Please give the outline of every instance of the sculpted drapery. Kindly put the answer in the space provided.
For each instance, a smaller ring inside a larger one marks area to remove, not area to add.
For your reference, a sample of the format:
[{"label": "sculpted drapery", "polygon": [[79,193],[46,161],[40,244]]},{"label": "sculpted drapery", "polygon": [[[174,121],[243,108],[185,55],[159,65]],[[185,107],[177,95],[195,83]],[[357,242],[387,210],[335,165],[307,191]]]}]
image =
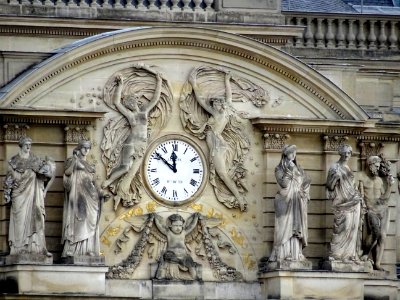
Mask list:
[{"label": "sculpted drapery", "polygon": [[6,203],[11,202],[9,234],[10,255],[27,254],[36,254],[45,255],[51,258],[52,254],[47,251],[44,231],[45,229],[45,208],[44,199],[49,186],[55,173],[55,163],[49,159],[44,160],[36,156],[30,152],[32,140],[24,136],[19,142],[20,151],[17,155],[13,156],[9,162],[8,172],[4,184],[4,192]]},{"label": "sculpted drapery", "polygon": [[65,164],[64,182],[65,194],[63,220],[63,231],[62,242],[65,246],[61,257],[87,255],[94,256],[98,256],[100,251],[98,225],[100,215],[101,201],[101,196],[94,182],[95,168],[87,162],[85,158],[91,147],[90,142],[82,140],[74,150],[73,156],[68,158]]},{"label": "sculpted drapery", "polygon": [[310,180],[301,167],[297,165],[296,158],[296,145],[288,145],[283,149],[282,158],[275,170],[275,174],[279,189],[274,201],[275,211],[275,223],[274,246],[269,260],[272,262],[285,260],[298,261],[306,260],[301,250],[307,245],[308,236],[307,217],[307,207],[309,199]]},{"label": "sculpted drapery", "polygon": [[326,184],[327,190],[327,198],[332,201],[334,217],[333,234],[331,243],[330,260],[339,260],[344,261],[359,260],[357,252],[357,245],[359,233],[359,225],[361,214],[361,208],[362,200],[361,196],[356,189],[354,185],[354,176],[347,164],[352,152],[352,148],[348,145],[344,145],[339,148],[340,160],[332,165],[329,170]]}]

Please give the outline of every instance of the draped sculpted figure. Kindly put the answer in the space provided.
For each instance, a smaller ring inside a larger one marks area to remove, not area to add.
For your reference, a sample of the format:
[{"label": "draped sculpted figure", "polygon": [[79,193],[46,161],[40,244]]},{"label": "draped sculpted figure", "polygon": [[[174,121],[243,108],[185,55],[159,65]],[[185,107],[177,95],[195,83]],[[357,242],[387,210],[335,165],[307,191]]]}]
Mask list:
[{"label": "draped sculpted figure", "polygon": [[[209,148],[210,168],[210,182],[214,188],[218,200],[229,208],[239,208],[245,212],[247,205],[246,196],[247,190],[245,179],[247,171],[244,165],[246,155],[249,150],[250,142],[246,133],[246,122],[233,107],[232,103],[234,98],[238,101],[249,101],[250,96],[251,84],[232,76],[229,72],[211,67],[199,67],[191,72],[188,82],[184,86],[180,99],[181,115],[181,120],[186,130],[201,139],[205,139]],[[259,98],[267,97],[263,90],[253,84],[253,91],[256,91]]]},{"label": "draped sculpted figure", "polygon": [[125,69],[112,76],[107,83],[104,92],[104,101],[113,111],[107,124],[104,128],[104,135],[101,146],[103,162],[106,166],[107,178],[102,184],[102,188],[109,188],[114,195],[114,210],[122,200],[122,206],[129,207],[140,201],[140,190],[141,182],[139,170],[148,143],[148,139],[154,129],[159,129],[164,126],[167,115],[170,111],[171,107],[172,94],[167,82],[160,74],[149,67],[144,65],[137,65],[131,68]]},{"label": "draped sculpted figure", "polygon": [[359,261],[359,257],[357,251],[357,244],[359,240],[359,225],[361,216],[361,212],[363,200],[356,188],[353,173],[347,164],[352,154],[352,147],[344,143],[339,149],[340,159],[330,167],[327,179],[326,188],[327,198],[332,201],[334,217],[333,233],[329,260],[335,260],[344,262]]},{"label": "draped sculpted figure", "polygon": [[63,180],[65,189],[65,196],[63,214],[63,229],[62,242],[65,246],[61,257],[78,256],[99,256],[100,252],[99,239],[99,222],[101,207],[102,195],[94,183],[95,167],[86,161],[86,157],[92,147],[89,141],[82,140],[73,151],[73,155],[66,160]]},{"label": "draped sculpted figure", "polygon": [[294,261],[307,261],[304,256],[302,250],[308,243],[307,208],[310,197],[309,192],[311,180],[297,163],[296,154],[297,149],[295,145],[287,145],[283,148],[281,161],[275,169],[275,175],[279,190],[275,198],[274,204],[275,210],[275,223],[274,246],[269,261],[271,262]]},{"label": "draped sculpted figure", "polygon": [[31,148],[32,140],[28,137],[22,137],[19,142],[20,152],[11,158],[8,170],[4,184],[4,195],[6,204],[11,202],[9,233],[9,237],[10,255],[28,254],[41,255],[52,257],[52,254],[47,251],[45,237],[45,206],[44,201],[46,193],[54,178],[55,174],[55,163],[51,158],[42,159],[31,153]]}]

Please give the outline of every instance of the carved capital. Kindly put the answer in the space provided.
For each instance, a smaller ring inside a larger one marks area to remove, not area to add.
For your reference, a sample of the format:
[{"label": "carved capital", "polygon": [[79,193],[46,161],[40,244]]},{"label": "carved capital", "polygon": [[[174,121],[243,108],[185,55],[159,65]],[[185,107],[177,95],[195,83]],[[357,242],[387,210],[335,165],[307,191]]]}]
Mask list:
[{"label": "carved capital", "polygon": [[79,141],[84,140],[89,140],[89,129],[86,127],[72,126],[68,126],[64,128],[65,132],[65,142],[68,143],[79,143]]},{"label": "carved capital", "polygon": [[384,144],[379,142],[369,141],[363,141],[358,144],[360,148],[361,155],[361,159],[366,159],[370,156],[378,156],[382,151],[384,147]]},{"label": "carved capital", "polygon": [[265,134],[264,135],[264,149],[267,150],[282,150],[283,148],[290,136],[288,134],[284,133],[267,133]]},{"label": "carved capital", "polygon": [[12,123],[8,123],[3,126],[3,137],[5,141],[19,141],[21,137],[25,137],[27,135],[27,131],[30,127],[28,125],[24,124]]},{"label": "carved capital", "polygon": [[325,135],[323,136],[324,144],[324,151],[338,151],[340,146],[345,143],[348,139],[348,136],[329,135]]}]

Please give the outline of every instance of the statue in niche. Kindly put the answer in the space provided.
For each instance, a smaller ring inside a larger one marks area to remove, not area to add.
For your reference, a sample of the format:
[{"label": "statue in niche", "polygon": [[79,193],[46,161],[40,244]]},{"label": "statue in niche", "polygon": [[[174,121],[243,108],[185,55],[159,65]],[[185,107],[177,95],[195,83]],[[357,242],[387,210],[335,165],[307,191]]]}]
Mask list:
[{"label": "statue in niche", "polygon": [[[32,138],[26,137],[22,137],[19,141],[19,153],[11,158],[4,184],[4,195],[6,204],[11,202],[9,233],[9,237],[10,255],[21,255],[25,254],[50,258],[52,259],[52,254],[47,251],[45,237],[45,208],[44,201],[47,192],[55,177],[55,161],[48,157],[44,159],[35,156],[31,151]],[[45,262],[48,259],[44,258]]]},{"label": "statue in niche", "polygon": [[172,214],[167,217],[163,217],[158,214],[151,214],[140,216],[135,216],[128,220],[124,220],[130,224],[123,232],[116,242],[115,254],[120,253],[125,244],[129,239],[129,232],[133,231],[141,234],[129,256],[119,264],[111,267],[107,275],[108,278],[117,279],[129,279],[141,261],[146,246],[149,245],[148,250],[148,257],[155,259],[158,263],[157,270],[154,276],[158,279],[167,280],[202,280],[201,265],[195,262],[192,256],[192,253],[201,259],[207,258],[216,279],[223,281],[233,281],[242,280],[242,275],[234,268],[227,265],[221,259],[217,247],[220,249],[227,249],[232,256],[236,251],[230,242],[223,239],[217,226],[221,223],[221,220],[213,218],[207,218],[198,213],[191,214],[186,220],[181,214]]},{"label": "statue in niche", "polygon": [[101,145],[103,163],[106,167],[107,177],[102,185],[103,189],[109,189],[114,195],[114,209],[117,209],[120,201],[124,207],[130,207],[139,202],[141,181],[139,170],[152,130],[156,128],[160,129],[166,124],[167,116],[171,109],[172,94],[167,82],[160,74],[147,66],[140,64],[131,68],[125,69],[112,76],[106,85],[104,92],[104,101],[114,112],[115,116],[110,118],[104,129],[104,135]]},{"label": "statue in niche", "polygon": [[274,204],[275,210],[275,223],[274,246],[268,262],[305,262],[300,264],[302,268],[306,267],[308,262],[303,254],[302,249],[307,246],[308,235],[307,218],[307,206],[310,199],[309,192],[311,180],[297,163],[296,156],[297,149],[295,145],[287,145],[283,148],[281,161],[275,169],[275,175],[279,190],[275,198]]},{"label": "statue in niche", "polygon": [[63,226],[62,243],[64,247],[62,254],[64,258],[68,257],[89,256],[95,257],[100,255],[99,234],[99,222],[101,210],[101,204],[103,199],[103,195],[97,187],[94,180],[95,172],[95,167],[87,162],[86,158],[91,148],[91,142],[86,140],[81,140],[78,145],[73,151],[73,155],[66,160],[63,182],[64,182],[65,193],[63,215]]},{"label": "statue in niche", "polygon": [[248,121],[243,118],[244,114],[237,112],[232,105],[233,99],[247,101],[256,93],[259,99],[267,99],[267,93],[248,81],[234,77],[227,71],[210,67],[199,67],[191,72],[188,82],[184,86],[180,99],[181,119],[185,130],[201,139],[205,139],[209,148],[210,168],[210,182],[214,188],[218,200],[229,208],[240,208],[241,212],[247,209],[246,195],[247,191],[245,179],[247,174],[247,170],[244,165],[245,159],[250,147],[250,143],[246,129]]},{"label": "statue in niche", "polygon": [[394,179],[390,173],[390,162],[386,161],[383,156],[370,156],[367,160],[367,169],[359,175],[357,185],[366,206],[365,221],[366,233],[363,239],[363,260],[372,259],[374,269],[384,271],[381,265],[384,249],[384,245],[390,220],[388,203],[391,195],[391,188],[394,183]]},{"label": "statue in niche", "polygon": [[332,201],[334,217],[333,232],[329,260],[332,261],[340,261],[346,263],[359,263],[360,260],[357,251],[358,249],[357,244],[359,240],[359,229],[363,200],[360,194],[355,187],[354,177],[353,173],[347,164],[352,154],[352,147],[346,144],[342,144],[339,148],[340,159],[330,167],[327,179],[326,188],[327,198]]}]

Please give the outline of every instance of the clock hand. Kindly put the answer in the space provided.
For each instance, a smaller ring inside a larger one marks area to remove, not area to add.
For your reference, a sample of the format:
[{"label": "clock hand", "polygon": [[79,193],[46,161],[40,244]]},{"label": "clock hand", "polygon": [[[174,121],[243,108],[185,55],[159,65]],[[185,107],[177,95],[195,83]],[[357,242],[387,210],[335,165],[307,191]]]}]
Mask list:
[{"label": "clock hand", "polygon": [[175,173],[176,173],[176,169],[175,166],[172,165],[166,160],[157,152],[155,152],[155,153],[159,159],[160,159]]},{"label": "clock hand", "polygon": [[174,171],[175,173],[177,172],[176,165],[177,156],[175,152],[173,151],[170,158],[173,162]]}]

